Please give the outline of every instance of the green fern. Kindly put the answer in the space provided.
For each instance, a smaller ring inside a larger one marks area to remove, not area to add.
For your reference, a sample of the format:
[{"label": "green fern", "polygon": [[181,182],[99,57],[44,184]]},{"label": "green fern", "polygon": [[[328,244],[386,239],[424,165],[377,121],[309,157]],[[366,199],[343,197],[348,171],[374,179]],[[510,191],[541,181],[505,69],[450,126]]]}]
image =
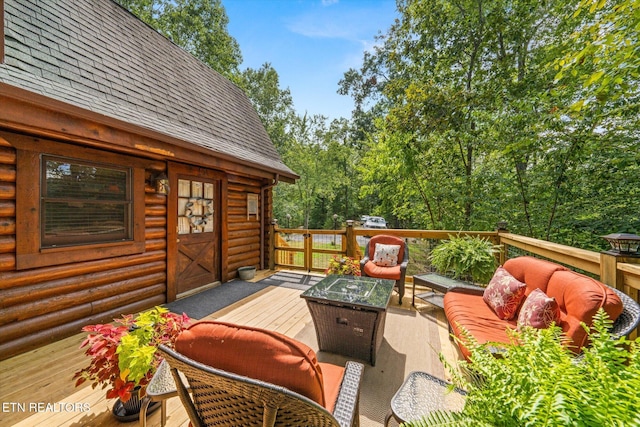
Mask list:
[{"label": "green fern", "polygon": [[430,261],[439,273],[443,274],[452,273],[454,278],[458,278],[484,284],[488,283],[495,271],[496,267],[496,259],[495,255],[500,252],[500,247],[491,243],[488,239],[484,239],[479,237],[463,236],[464,237],[450,235],[449,240],[445,240],[432,251],[430,257]]},{"label": "green fern", "polygon": [[[608,331],[612,323],[604,311],[600,310],[595,316],[592,328],[587,329],[591,344],[579,357],[564,345],[562,331],[556,325],[546,329],[525,328],[520,331],[508,330],[512,344],[479,343],[463,329],[459,341],[471,351],[471,362],[460,362],[460,367],[453,366],[440,357],[453,379],[454,384],[468,392],[464,409],[460,412],[435,412],[420,420],[415,420],[402,424],[409,427],[446,426],[605,426],[629,426],[640,425],[640,360],[637,341],[630,341],[625,338],[613,339]],[[497,348],[500,352],[499,357],[494,354]]]}]

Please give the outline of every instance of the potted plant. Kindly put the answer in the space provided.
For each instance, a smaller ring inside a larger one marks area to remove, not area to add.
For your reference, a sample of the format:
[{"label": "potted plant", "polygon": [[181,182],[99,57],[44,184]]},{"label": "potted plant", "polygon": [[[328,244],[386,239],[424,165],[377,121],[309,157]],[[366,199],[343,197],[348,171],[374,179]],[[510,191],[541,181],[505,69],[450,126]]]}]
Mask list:
[{"label": "potted plant", "polygon": [[340,256],[334,255],[329,261],[327,269],[325,270],[325,274],[360,276],[361,275],[360,266],[358,262],[353,258],[344,256]]},{"label": "potted plant", "polygon": [[86,348],[85,354],[90,358],[89,365],[73,374],[76,387],[89,380],[93,388],[99,385],[107,389],[106,395],[108,399],[117,398],[112,411],[116,418],[128,421],[137,418],[141,406],[140,400],[144,395],[145,388],[161,362],[160,356],[155,352],[160,344],[172,346],[182,330],[189,326],[190,320],[186,314],[177,315],[162,307],[156,307],[150,310],[134,315],[124,315],[110,324],[87,325],[81,329],[89,334],[79,348]]},{"label": "potted plant", "polygon": [[612,322],[601,308],[595,316],[589,335],[591,344],[578,358],[563,342],[563,335],[559,327],[553,326],[547,329],[524,328],[520,331],[509,330],[518,345],[506,345],[498,358],[489,349],[491,343],[479,344],[469,335],[462,340],[471,352],[471,362],[461,362],[461,371],[445,363],[457,386],[467,391],[465,406],[461,412],[434,411],[420,420],[413,420],[403,424],[408,427],[447,426],[554,426],[562,425],[583,426],[623,426],[640,425],[640,416],[637,409],[640,405],[640,341],[630,341],[625,338],[613,339],[609,332]]},{"label": "potted plant", "polygon": [[496,254],[500,252],[500,247],[494,244],[487,239],[478,237],[466,236],[454,236],[450,235],[448,240],[443,241],[432,251],[429,258],[431,263],[438,273],[443,274],[451,273],[454,278],[485,285],[491,280],[496,268]]}]

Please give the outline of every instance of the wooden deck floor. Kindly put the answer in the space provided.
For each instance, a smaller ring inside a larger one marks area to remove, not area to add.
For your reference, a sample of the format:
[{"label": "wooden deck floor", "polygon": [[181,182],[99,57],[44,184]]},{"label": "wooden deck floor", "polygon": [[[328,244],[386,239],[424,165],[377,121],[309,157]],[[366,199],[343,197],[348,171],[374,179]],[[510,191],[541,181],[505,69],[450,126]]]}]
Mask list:
[{"label": "wooden deck floor", "polygon": [[[85,387],[75,388],[72,379],[73,373],[86,364],[86,358],[78,347],[85,335],[79,334],[41,348],[0,362],[0,426],[42,427],[63,426],[137,426],[137,422],[123,424],[115,420],[109,413],[114,401],[106,399],[104,390]],[[417,311],[411,307],[410,288],[400,307],[393,297],[388,310],[383,343],[375,367],[366,365],[361,392],[360,423],[362,427],[382,425],[391,397],[408,373],[415,370],[426,371],[441,377],[447,377],[437,354],[441,352],[447,360],[455,363],[460,357],[458,350],[449,340],[444,311],[426,304],[420,304]],[[317,350],[317,344],[312,321],[300,291],[282,287],[269,287],[208,317],[226,321],[274,330],[300,340]],[[188,418],[178,398],[172,398],[167,403],[167,427],[188,426]],[[342,365],[347,358],[319,351],[317,359]],[[160,410],[149,417],[149,426],[160,426]]]}]

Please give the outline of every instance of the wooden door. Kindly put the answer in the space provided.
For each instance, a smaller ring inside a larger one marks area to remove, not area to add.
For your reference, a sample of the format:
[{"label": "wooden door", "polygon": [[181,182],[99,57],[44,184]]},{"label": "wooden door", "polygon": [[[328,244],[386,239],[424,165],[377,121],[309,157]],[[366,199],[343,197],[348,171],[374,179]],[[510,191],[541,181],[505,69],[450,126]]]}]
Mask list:
[{"label": "wooden door", "polygon": [[175,290],[178,297],[186,293],[207,285],[220,281],[221,274],[220,269],[220,181],[202,176],[185,175],[179,174],[175,182],[177,191],[172,191],[177,200],[169,206],[176,208],[176,243],[172,265],[175,271],[170,275],[174,278]]}]

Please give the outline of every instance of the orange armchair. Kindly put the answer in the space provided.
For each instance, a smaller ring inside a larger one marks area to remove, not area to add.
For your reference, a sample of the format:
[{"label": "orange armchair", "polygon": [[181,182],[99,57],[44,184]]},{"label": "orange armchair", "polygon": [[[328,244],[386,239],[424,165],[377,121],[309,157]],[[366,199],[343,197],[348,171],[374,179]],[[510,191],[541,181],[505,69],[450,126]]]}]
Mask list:
[{"label": "orange armchair", "polygon": [[[348,360],[344,367],[317,361],[315,352],[305,344],[274,331],[228,323],[204,320],[194,324],[180,334],[175,344],[175,350],[160,345],[159,351],[171,369],[178,393],[194,427],[224,426],[265,426],[272,427],[278,425],[332,427],[354,427],[359,425],[359,394],[364,365]],[[190,387],[189,391],[178,372],[183,374]]]},{"label": "orange armchair", "polygon": [[399,294],[399,304],[402,304],[402,299],[405,292],[405,282],[406,270],[409,259],[409,253],[408,244],[402,239],[396,236],[384,235],[376,235],[371,238],[365,249],[365,256],[360,262],[361,272],[363,276],[395,280],[396,282],[395,286]]}]

